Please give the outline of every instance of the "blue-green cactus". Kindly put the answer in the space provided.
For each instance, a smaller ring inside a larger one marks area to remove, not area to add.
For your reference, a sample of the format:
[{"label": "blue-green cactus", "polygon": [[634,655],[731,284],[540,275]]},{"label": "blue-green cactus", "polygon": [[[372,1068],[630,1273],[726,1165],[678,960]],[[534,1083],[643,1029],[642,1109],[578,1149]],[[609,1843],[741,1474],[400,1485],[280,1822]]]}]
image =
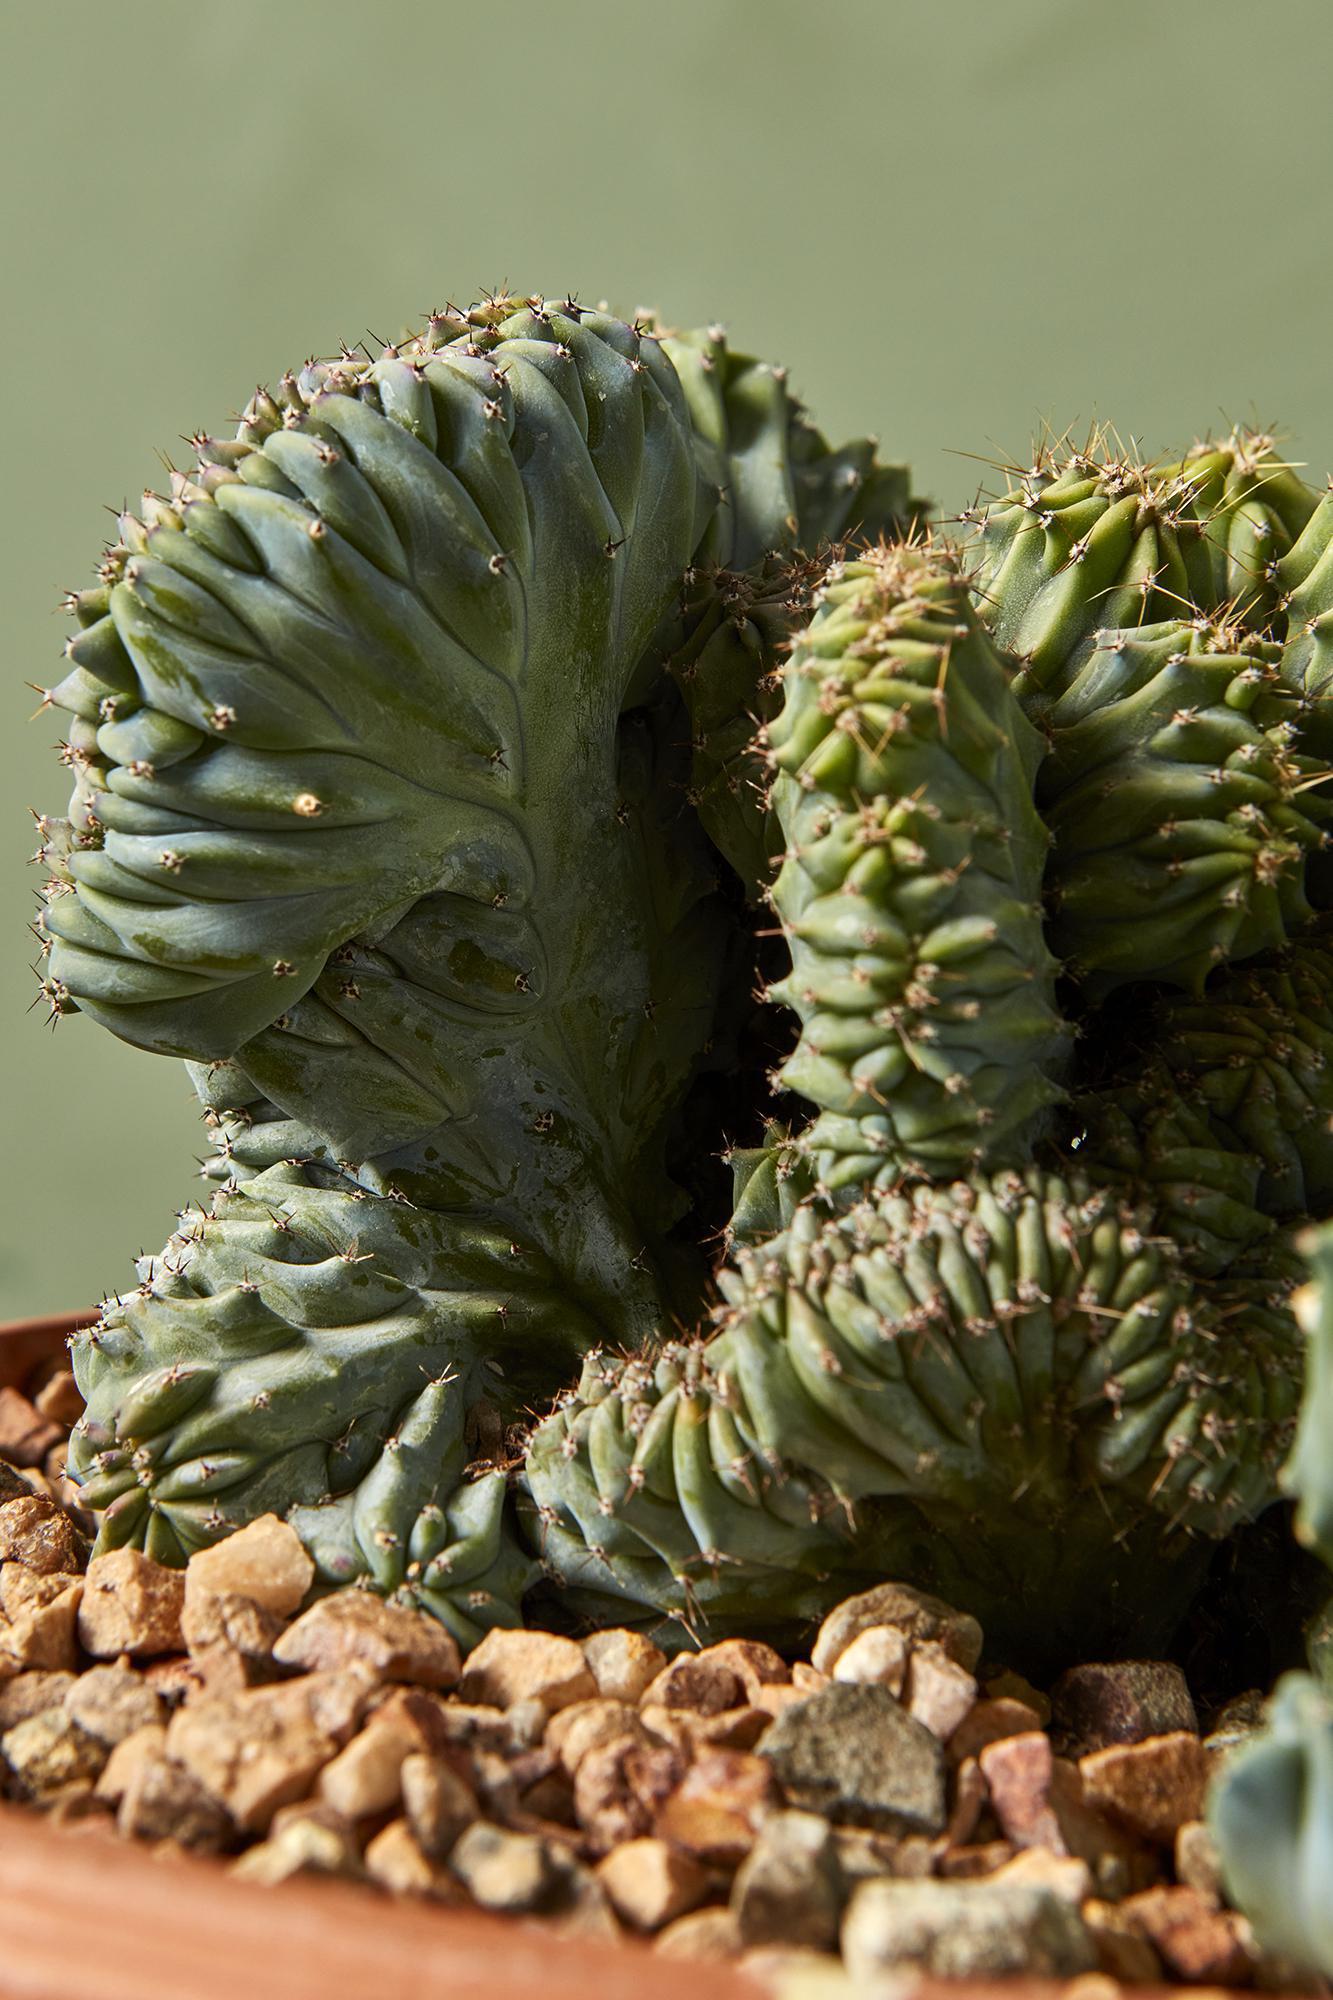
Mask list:
[{"label": "blue-green cactus", "polygon": [[[1326,507],[1260,439],[1239,438],[1148,469],[1098,447],[1039,464],[979,521],[979,572],[920,520],[906,475],[861,444],[830,451],[773,368],[698,335],[532,298],[448,312],[380,356],[314,364],[253,400],[235,441],[197,440],[198,466],[121,527],[51,700],[70,712],[71,813],[45,825],[47,998],[189,1063],[216,1144],[215,1195],[75,1348],[88,1408],[70,1453],[107,1545],[130,1540],[171,1562],[269,1507],[296,1523],[327,1587],[359,1580],[430,1609],[463,1640],[520,1615],[534,1577],[581,1612],[642,1619],[679,1644],[700,1626],[780,1631],[886,1572],[911,1577],[985,1613],[995,1642],[1035,1664],[1079,1644],[1163,1644],[1220,1538],[1273,1502],[1294,1429],[1302,1345],[1291,1310],[1290,1228],[1324,1196],[1326,948],[1312,926],[1324,825]],[[729,1219],[704,1157],[723,1147],[735,1176]],[[1272,1036],[1264,969],[1272,956],[1288,1038]]]}]

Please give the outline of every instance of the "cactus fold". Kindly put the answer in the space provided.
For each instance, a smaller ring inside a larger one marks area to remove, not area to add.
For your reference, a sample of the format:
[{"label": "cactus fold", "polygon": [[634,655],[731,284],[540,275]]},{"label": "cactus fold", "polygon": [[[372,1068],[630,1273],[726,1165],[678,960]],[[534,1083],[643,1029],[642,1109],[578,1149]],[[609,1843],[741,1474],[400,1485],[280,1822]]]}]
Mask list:
[{"label": "cactus fold", "polygon": [[947,1173],[981,1162],[1020,1160],[1053,1101],[1068,1034],[1054,1000],[1055,963],[1043,938],[1041,893],[1049,836],[1031,801],[1041,744],[1010,692],[1005,668],[979,626],[951,556],[911,543],[880,550],[835,571],[785,672],[786,701],[767,733],[776,774],[772,797],[787,847],[771,896],[791,952],[791,970],[770,992],[799,1015],[803,1033],[781,1079],[823,1114],[803,1137],[823,1185],[836,1190],[914,1171]]},{"label": "cactus fold", "polygon": [[1280,568],[1313,516],[1319,498],[1275,452],[1268,436],[1239,432],[1223,443],[1200,443],[1181,459],[1146,464],[1106,430],[1097,430],[1081,449],[1060,442],[1040,448],[1027,470],[1013,469],[1013,484],[994,502],[969,509],[965,518],[976,525],[977,593],[999,644],[1020,658],[1023,691],[1039,691],[1095,644],[1098,631],[1156,623],[1181,616],[1182,607],[1211,616],[1228,611],[1261,631],[1290,586]]}]

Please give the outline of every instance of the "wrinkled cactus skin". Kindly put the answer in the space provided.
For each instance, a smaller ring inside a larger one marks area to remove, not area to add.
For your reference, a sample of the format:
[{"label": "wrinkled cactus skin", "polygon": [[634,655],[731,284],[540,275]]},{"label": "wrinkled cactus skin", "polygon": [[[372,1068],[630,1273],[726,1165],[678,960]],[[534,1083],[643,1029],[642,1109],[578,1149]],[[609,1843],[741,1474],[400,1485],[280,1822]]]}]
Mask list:
[{"label": "wrinkled cactus skin", "polygon": [[[198,464],[120,525],[49,701],[69,712],[70,814],[44,823],[43,987],[55,1015],[83,1011],[133,1045],[185,1058],[214,1138],[213,1194],[75,1345],[86,1410],[70,1453],[101,1534],[175,1563],[266,1509],[288,1515],[314,1554],[321,1589],[356,1581],[431,1611],[465,1644],[555,1592],[562,1614],[633,1619],[679,1647],[709,1628],[785,1634],[852,1589],[901,1575],[981,1613],[993,1642],[1035,1669],[1080,1648],[1158,1649],[1198,1589],[1212,1546],[1279,1498],[1302,1386],[1293,1235],[1330,1193],[1327,934],[1329,507],[1261,438],[1242,435],[1145,467],[1099,436],[1082,451],[1044,449],[954,544],[867,442],[830,449],[774,369],[705,332],[508,296],[444,314],[381,354],[314,363],[252,400],[235,440],[195,439]],[[707,1172],[719,1151],[733,1174],[730,1220]]]}]

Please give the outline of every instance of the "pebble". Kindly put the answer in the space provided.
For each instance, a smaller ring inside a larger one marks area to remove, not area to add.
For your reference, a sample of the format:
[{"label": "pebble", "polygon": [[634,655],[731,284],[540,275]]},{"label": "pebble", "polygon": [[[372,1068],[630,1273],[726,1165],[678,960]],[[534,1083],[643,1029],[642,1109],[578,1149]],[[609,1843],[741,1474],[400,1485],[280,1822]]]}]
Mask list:
[{"label": "pebble", "polygon": [[518,1913],[533,1910],[554,1885],[554,1876],[544,1841],[531,1833],[517,1832],[487,1821],[478,1820],[460,1835],[450,1855],[450,1867],[482,1907],[495,1911]]},{"label": "pebble", "polygon": [[738,1675],[727,1666],[704,1656],[682,1655],[673,1660],[654,1680],[644,1692],[640,1704],[646,1709],[659,1706],[671,1710],[688,1710],[704,1716],[714,1716],[742,1704],[746,1691]]},{"label": "pebble", "polygon": [[846,1891],[830,1824],[820,1815],[793,1810],[772,1813],[766,1818],[732,1885],[731,1905],[744,1946],[783,1944],[823,1950],[836,1946]]},{"label": "pebble", "polygon": [[585,1660],[594,1677],[597,1695],[631,1704],[637,1703],[645,1690],[666,1665],[666,1655],[642,1634],[627,1628],[614,1628],[592,1634],[583,1641],[582,1648]]},{"label": "pebble", "polygon": [[29,1571],[11,1562],[0,1573],[0,1584],[6,1585],[4,1615],[0,1622],[0,1679],[31,1670],[52,1672],[72,1670],[77,1664],[77,1620],[84,1592],[83,1577]]},{"label": "pebble", "polygon": [[996,1886],[990,1883],[878,1881],[862,1884],[853,1897],[842,1927],[842,1949],[851,1979],[866,1982],[885,1972],[903,1969],[940,1978],[979,1979],[1018,1973],[1068,1979],[1097,1967],[1095,1946],[1077,1910],[1049,1889],[1027,1885]]},{"label": "pebble", "polygon": [[1083,1858],[1056,1855],[1043,1848],[1024,1849],[1003,1862],[990,1878],[998,1884],[1020,1883],[1046,1888],[1077,1907],[1093,1895],[1094,1886],[1091,1868]]},{"label": "pebble", "polygon": [[549,1713],[596,1696],[599,1688],[582,1649],[574,1640],[546,1632],[495,1628],[487,1633],[469,1657],[459,1685],[463,1702],[489,1704],[503,1709],[528,1696],[541,1700]]},{"label": "pebble", "polygon": [[463,1906],[466,1898],[455,1877],[426,1854],[418,1843],[407,1819],[400,1817],[392,1820],[375,1834],[364,1850],[364,1864],[367,1874],[380,1886],[395,1895],[426,1897],[433,1901]]},{"label": "pebble", "polygon": [[401,1717],[376,1716],[370,1720],[318,1774],[318,1796],[347,1820],[353,1821],[380,1814],[398,1806],[402,1798],[401,1773],[406,1756],[421,1749],[420,1733]]},{"label": "pebble", "polygon": [[48,1452],[56,1445],[64,1441],[65,1433],[60,1424],[51,1420],[40,1411],[20,1392],[11,1386],[0,1387],[0,1455],[12,1465],[25,1468],[40,1466]]},{"label": "pebble", "polygon": [[930,1595],[903,1584],[886,1583],[846,1600],[824,1619],[812,1650],[811,1662],[815,1669],[830,1674],[841,1655],[860,1632],[874,1626],[893,1626],[901,1629],[910,1644],[933,1639],[967,1672],[974,1672],[981,1655],[983,1639],[979,1622]]},{"label": "pebble", "polygon": [[52,1499],[25,1491],[21,1496],[7,1499],[0,1506],[0,1561],[20,1563],[31,1570],[43,1573],[71,1573],[81,1569],[84,1549],[70,1516]]},{"label": "pebble", "polygon": [[1180,1668],[1171,1662],[1132,1660],[1110,1663],[1086,1663],[1071,1668],[1056,1682],[1051,1695],[1051,1731],[1059,1753],[1075,1757],[1116,1744],[1135,1743],[1148,1738],[1183,1731],[1198,1734],[1198,1719],[1185,1677]]},{"label": "pebble", "polygon": [[147,1728],[118,1748],[124,1750],[144,1739],[133,1758],[116,1775],[114,1783],[119,1795],[117,1829],[124,1835],[154,1840],[171,1839],[190,1849],[217,1853],[231,1843],[236,1831],[227,1811],[190,1772],[165,1754],[165,1735],[156,1746],[147,1741]]},{"label": "pebble", "polygon": [[294,1529],[275,1514],[265,1514],[210,1547],[198,1551],[190,1558],[185,1575],[185,1597],[192,1607],[208,1596],[236,1595],[247,1598],[281,1618],[295,1613],[314,1581],[314,1565]]},{"label": "pebble", "polygon": [[97,1795],[111,1805],[117,1805],[139,1765],[152,1757],[165,1755],[166,1735],[165,1723],[147,1723],[125,1738],[113,1748],[97,1783]]},{"label": "pebble", "polygon": [[930,1730],[943,1743],[948,1743],[976,1704],[978,1690],[976,1680],[948,1654],[938,1642],[926,1641],[912,1648],[907,1670],[904,1698],[908,1713]]},{"label": "pebble", "polygon": [[161,1565],[134,1548],[122,1547],[90,1560],[86,1573],[84,1593],[78,1616],[78,1637],[84,1649],[96,1659],[116,1658],[122,1654],[140,1657],[183,1651],[181,1623],[186,1581],[181,1571]]},{"label": "pebble", "polygon": [[264,1831],[279,1807],[303,1797],[316,1776],[348,1739],[367,1703],[373,1682],[359,1669],[359,1677],[311,1675],[289,1683],[251,1689],[229,1697],[188,1705],[175,1713],[168,1726],[168,1749],[230,1813],[238,1826],[250,1831]]},{"label": "pebble", "polygon": [[741,1946],[735,1913],[727,1907],[708,1907],[677,1919],[659,1933],[655,1941],[656,1951],[673,1959],[716,1961],[733,1958],[739,1953]]},{"label": "pebble", "polygon": [[413,1835],[429,1860],[445,1861],[461,1831],[479,1816],[476,1792],[459,1771],[445,1758],[413,1750],[403,1759],[399,1775],[401,1797]]},{"label": "pebble", "polygon": [[831,1820],[898,1832],[941,1833],[947,1820],[944,1752],[936,1736],[904,1710],[885,1687],[835,1683],[779,1716],[762,1742],[760,1755],[768,1761],[792,1804],[821,1812]]},{"label": "pebble", "polygon": [[61,1705],[78,1678],[73,1671],[31,1669],[22,1671],[8,1681],[0,1680],[0,1734],[45,1709]]},{"label": "pebble", "polygon": [[1011,1736],[1041,1732],[1041,1718],[1037,1711],[1022,1701],[1008,1697],[979,1700],[953,1734],[949,1746],[951,1757],[958,1760],[977,1756],[987,1744]]},{"label": "pebble", "polygon": [[273,1657],[282,1664],[310,1671],[335,1671],[358,1663],[373,1669],[381,1680],[443,1690],[456,1686],[460,1675],[459,1648],[451,1635],[435,1620],[400,1605],[389,1603],[368,1591],[348,1590],[317,1600],[291,1624],[274,1645]]},{"label": "pebble", "polygon": [[651,1833],[659,1810],[681,1779],[686,1763],[678,1749],[662,1743],[624,1738],[611,1741],[588,1752],[580,1761],[574,1780],[574,1804],[577,1821],[587,1836],[589,1848],[594,1855],[604,1854],[623,1841]]},{"label": "pebble", "polygon": [[645,1836],[621,1844],[598,1863],[596,1874],[618,1916],[638,1930],[655,1932],[696,1907],[707,1896],[711,1874],[697,1859],[657,1837]]},{"label": "pebble", "polygon": [[896,1696],[901,1694],[906,1680],[909,1647],[905,1634],[897,1626],[869,1626],[861,1631],[839,1655],[832,1669],[833,1680],[846,1683],[883,1685]]},{"label": "pebble", "polygon": [[1220,1903],[1224,1896],[1220,1856],[1209,1829],[1202,1819],[1191,1819],[1182,1823],[1176,1831],[1174,1843],[1174,1862],[1177,1879],[1213,1903]]},{"label": "pebble", "polygon": [[122,1664],[93,1667],[70,1683],[63,1700],[64,1711],[85,1730],[111,1749],[144,1727],[163,1722],[165,1705],[143,1678]]},{"label": "pebble", "polygon": [[72,1371],[66,1367],[54,1370],[33,1398],[33,1405],[40,1414],[58,1427],[63,1442],[65,1432],[78,1422],[83,1413],[84,1403]]},{"label": "pebble", "polygon": [[1163,1978],[1162,1961],[1141,1926],[1117,1904],[1092,1897],[1082,1905],[1082,1915],[1097,1951],[1100,1971],[1126,1984],[1156,1984]]},{"label": "pebble", "polygon": [[248,1661],[267,1667],[272,1663],[274,1644],[285,1629],[283,1619],[251,1597],[234,1592],[192,1593],[187,1585],[181,1621],[182,1638],[190,1654],[197,1659],[210,1654],[213,1647],[223,1646]]},{"label": "pebble", "polygon": [[1243,1983],[1253,1963],[1240,1919],[1232,1912],[1215,1910],[1197,1890],[1184,1884],[1154,1887],[1128,1898],[1121,1906],[1124,1915],[1141,1928],[1170,1972],[1186,1982],[1225,1986]]},{"label": "pebble", "polygon": [[773,1770],[764,1757],[737,1751],[711,1750],[697,1757],[657,1812],[654,1832],[693,1854],[716,1865],[734,1867],[744,1859],[768,1810],[778,1802]]},{"label": "pebble", "polygon": [[0,1750],[20,1792],[30,1799],[42,1799],[80,1781],[96,1782],[108,1758],[107,1747],[84,1729],[61,1708],[50,1708],[15,1725],[0,1737]]},{"label": "pebble", "polygon": [[625,1738],[645,1740],[649,1734],[636,1708],[622,1700],[600,1697],[573,1705],[558,1712],[547,1721],[544,1736],[545,1745],[554,1752],[565,1771],[573,1777],[585,1755],[606,1743]]},{"label": "pebble", "polygon": [[230,1873],[242,1880],[270,1887],[307,1872],[335,1877],[360,1875],[361,1857],[355,1841],[347,1829],[311,1814],[291,1819],[265,1841],[247,1850],[232,1866]]},{"label": "pebble", "polygon": [[1087,1801],[1137,1837],[1170,1846],[1182,1824],[1201,1818],[1209,1771],[1208,1758],[1197,1735],[1182,1731],[1112,1746],[1085,1755],[1078,1763]]}]

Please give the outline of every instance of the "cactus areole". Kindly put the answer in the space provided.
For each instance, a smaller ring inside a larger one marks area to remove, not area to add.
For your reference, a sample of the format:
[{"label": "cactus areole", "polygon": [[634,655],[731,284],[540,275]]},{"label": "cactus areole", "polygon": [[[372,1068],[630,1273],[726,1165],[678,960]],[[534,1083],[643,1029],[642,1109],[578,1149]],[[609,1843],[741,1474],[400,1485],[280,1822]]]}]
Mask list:
[{"label": "cactus areole", "polygon": [[74,1346],[85,1409],[69,1458],[107,1547],[130,1542],[171,1564],[268,1510],[297,1526],[325,1587],[357,1581],[433,1612],[464,1642],[533,1610],[646,1624],[675,1646],[709,1632],[791,1630],[861,1581],[891,1575],[947,1591],[1016,1661],[1165,1643],[1220,1540],[1275,1501],[1295,1433],[1303,1360],[1291,1232],[1333,1193],[1333,941],[1322,929],[1333,721],[1333,506],[1250,434],[1144,466],[1099,439],[1045,452],[947,533],[867,442],[831,449],[772,367],[731,352],[720,329],[689,334],[545,299],[452,308],[385,352],[311,364],[253,398],[234,439],[196,438],[197,465],[119,524],[48,702],[68,712],[69,817],[43,821],[42,985],[51,1006],[187,1063],[215,1143],[214,1191]]}]

